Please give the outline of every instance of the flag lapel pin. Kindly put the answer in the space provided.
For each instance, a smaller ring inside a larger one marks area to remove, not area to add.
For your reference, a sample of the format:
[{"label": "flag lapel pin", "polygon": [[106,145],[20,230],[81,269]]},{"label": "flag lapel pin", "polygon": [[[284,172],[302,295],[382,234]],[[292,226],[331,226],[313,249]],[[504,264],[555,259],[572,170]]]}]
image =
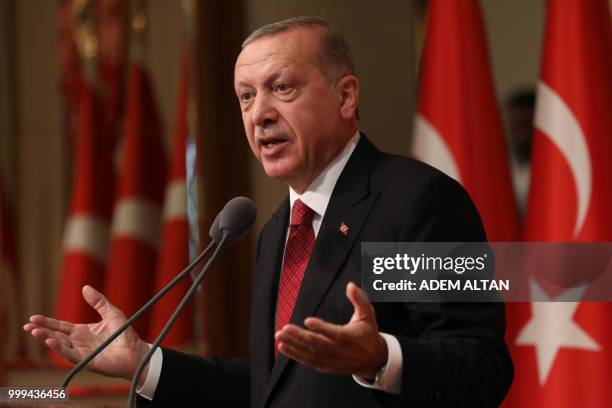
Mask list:
[{"label": "flag lapel pin", "polygon": [[339,232],[343,234],[344,236],[348,236],[349,232],[349,227],[345,224],[342,222],[339,228]]}]

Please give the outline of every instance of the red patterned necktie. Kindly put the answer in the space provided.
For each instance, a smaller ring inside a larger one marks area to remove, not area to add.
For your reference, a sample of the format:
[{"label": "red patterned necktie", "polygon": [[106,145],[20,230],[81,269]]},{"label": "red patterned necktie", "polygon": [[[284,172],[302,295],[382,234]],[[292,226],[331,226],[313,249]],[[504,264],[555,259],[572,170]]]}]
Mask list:
[{"label": "red patterned necktie", "polygon": [[[305,270],[308,264],[314,244],[315,238],[314,230],[312,224],[312,219],[314,215],[314,211],[298,199],[294,203],[291,216],[291,221],[288,240],[285,249],[283,266],[279,286],[277,303],[276,308],[276,316],[275,331],[280,330],[283,326],[289,322],[299,291]],[[278,353],[277,344],[275,339],[275,358]]]}]

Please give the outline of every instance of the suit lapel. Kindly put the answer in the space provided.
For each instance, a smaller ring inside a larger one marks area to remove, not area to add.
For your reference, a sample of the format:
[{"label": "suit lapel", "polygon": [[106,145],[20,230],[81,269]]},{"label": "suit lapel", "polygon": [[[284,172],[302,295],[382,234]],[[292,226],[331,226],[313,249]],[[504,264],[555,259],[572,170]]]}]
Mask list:
[{"label": "suit lapel", "polygon": [[[302,326],[305,318],[314,314],[330,288],[341,268],[346,258],[357,239],[372,207],[378,197],[378,192],[370,193],[368,187],[369,175],[371,166],[376,157],[378,150],[362,135],[361,139],[338,180],[335,187],[318,234],[313,252],[303,279],[291,319],[291,323]],[[286,356],[279,354],[271,373],[264,401],[268,399],[271,393],[288,364],[292,363]],[[348,233],[341,232],[340,228],[343,223],[349,227]]]},{"label": "suit lapel", "polygon": [[262,235],[259,255],[260,259],[255,278],[259,282],[255,285],[256,289],[251,322],[251,337],[254,342],[251,347],[251,360],[256,362],[255,366],[262,367],[264,376],[263,387],[267,383],[274,359],[273,350],[273,338],[275,311],[279,273],[281,268],[286,233],[288,226],[289,202],[287,198],[273,215],[266,230],[266,234]]}]

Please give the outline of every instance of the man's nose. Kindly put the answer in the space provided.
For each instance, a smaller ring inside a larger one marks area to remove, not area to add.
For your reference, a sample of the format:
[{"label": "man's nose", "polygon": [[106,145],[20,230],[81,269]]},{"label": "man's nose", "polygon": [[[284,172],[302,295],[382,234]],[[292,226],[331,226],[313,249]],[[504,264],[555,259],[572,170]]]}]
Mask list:
[{"label": "man's nose", "polygon": [[252,114],[252,119],[254,124],[258,126],[264,127],[267,125],[275,123],[277,121],[278,113],[269,95],[263,94],[256,97],[253,105]]}]

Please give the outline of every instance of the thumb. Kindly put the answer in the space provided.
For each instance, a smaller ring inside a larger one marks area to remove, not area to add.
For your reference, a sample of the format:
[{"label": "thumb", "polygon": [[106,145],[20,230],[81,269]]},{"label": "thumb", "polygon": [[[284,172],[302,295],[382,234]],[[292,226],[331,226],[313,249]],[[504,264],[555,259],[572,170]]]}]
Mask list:
[{"label": "thumb", "polygon": [[96,310],[102,319],[107,318],[116,308],[106,299],[104,295],[89,285],[85,285],[82,289],[82,293],[83,297],[88,304]]},{"label": "thumb", "polygon": [[355,310],[354,315],[352,320],[357,319],[371,319],[374,315],[372,307],[369,302],[364,291],[351,281],[347,285],[346,295],[354,307]]}]

